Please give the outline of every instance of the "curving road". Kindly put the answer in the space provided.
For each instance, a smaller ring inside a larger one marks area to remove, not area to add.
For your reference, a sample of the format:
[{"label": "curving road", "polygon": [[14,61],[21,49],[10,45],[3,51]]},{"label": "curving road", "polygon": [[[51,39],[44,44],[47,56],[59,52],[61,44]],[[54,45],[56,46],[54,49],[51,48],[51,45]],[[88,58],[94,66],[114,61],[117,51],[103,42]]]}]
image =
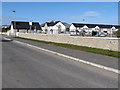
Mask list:
[{"label": "curving road", "polygon": [[12,42],[13,41],[2,40],[2,52],[3,50],[2,57],[3,58],[2,65],[3,65],[2,72],[3,77],[2,84],[3,88],[117,88],[118,86],[118,75],[114,73],[110,72],[100,69],[87,65],[74,61],[55,55],[45,52],[32,48],[20,45]]}]

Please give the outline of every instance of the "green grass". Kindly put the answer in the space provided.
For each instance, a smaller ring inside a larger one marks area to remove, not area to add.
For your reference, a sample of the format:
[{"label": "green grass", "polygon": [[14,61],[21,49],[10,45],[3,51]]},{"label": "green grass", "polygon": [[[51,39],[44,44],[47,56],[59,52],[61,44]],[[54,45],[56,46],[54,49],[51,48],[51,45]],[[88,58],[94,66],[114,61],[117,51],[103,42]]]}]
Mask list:
[{"label": "green grass", "polygon": [[83,46],[74,45],[70,44],[59,43],[46,41],[39,40],[31,39],[20,37],[15,37],[17,38],[26,40],[38,42],[42,43],[49,44],[62,47],[73,49],[87,52],[91,52],[92,53],[104,55],[113,57],[120,58],[120,52],[116,51],[108,50],[104,49],[94,48]]}]

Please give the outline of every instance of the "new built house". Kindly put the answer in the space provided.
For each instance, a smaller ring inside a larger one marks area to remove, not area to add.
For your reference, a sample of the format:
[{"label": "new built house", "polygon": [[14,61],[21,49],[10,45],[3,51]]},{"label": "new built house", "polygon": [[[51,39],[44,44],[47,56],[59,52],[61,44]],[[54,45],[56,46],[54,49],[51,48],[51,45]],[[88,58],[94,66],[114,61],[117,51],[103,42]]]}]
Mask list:
[{"label": "new built house", "polygon": [[93,36],[98,35],[96,36],[101,35],[111,35],[119,29],[120,29],[120,26],[116,25],[109,25],[95,24],[90,24],[76,23],[72,23],[70,26],[70,34],[73,35],[83,34],[84,33],[86,35],[91,35]]},{"label": "new built house", "polygon": [[34,32],[41,32],[41,27],[39,23],[37,22],[30,22],[16,21],[12,21],[10,27],[10,32],[13,33],[16,31],[17,32],[25,33]]},{"label": "new built house", "polygon": [[67,28],[69,28],[69,24],[59,21],[49,21],[51,22],[47,22],[42,25],[41,26],[41,27],[43,31],[43,33],[50,34],[56,34],[65,33]]}]

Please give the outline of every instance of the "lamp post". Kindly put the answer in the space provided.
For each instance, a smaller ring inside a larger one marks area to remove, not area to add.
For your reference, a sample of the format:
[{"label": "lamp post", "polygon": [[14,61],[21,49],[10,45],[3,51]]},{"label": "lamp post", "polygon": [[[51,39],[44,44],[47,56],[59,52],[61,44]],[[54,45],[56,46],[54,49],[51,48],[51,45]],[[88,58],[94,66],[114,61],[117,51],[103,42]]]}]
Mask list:
[{"label": "lamp post", "polygon": [[[15,21],[13,21],[13,25],[14,33],[14,37],[16,37],[16,26]],[[17,11],[13,10],[12,12],[14,13],[14,19],[15,17],[15,12]]]},{"label": "lamp post", "polygon": [[83,19],[83,23],[85,20],[86,19]]}]

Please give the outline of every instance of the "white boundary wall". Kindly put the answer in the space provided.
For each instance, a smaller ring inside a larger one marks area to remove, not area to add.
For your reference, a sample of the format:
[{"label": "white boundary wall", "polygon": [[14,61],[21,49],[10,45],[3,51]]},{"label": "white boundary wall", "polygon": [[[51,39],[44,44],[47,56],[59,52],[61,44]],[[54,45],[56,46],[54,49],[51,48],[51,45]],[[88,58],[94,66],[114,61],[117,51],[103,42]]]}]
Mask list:
[{"label": "white boundary wall", "polygon": [[87,37],[73,36],[62,34],[64,35],[54,35],[40,34],[19,34],[21,33],[17,34],[21,37],[29,38],[34,39],[48,41],[62,43],[72,44],[74,45],[85,46],[97,48],[107,49],[115,51],[120,51],[118,48],[119,48],[120,48],[120,46],[118,47],[118,43],[120,40],[120,39],[116,38],[101,37]]}]

